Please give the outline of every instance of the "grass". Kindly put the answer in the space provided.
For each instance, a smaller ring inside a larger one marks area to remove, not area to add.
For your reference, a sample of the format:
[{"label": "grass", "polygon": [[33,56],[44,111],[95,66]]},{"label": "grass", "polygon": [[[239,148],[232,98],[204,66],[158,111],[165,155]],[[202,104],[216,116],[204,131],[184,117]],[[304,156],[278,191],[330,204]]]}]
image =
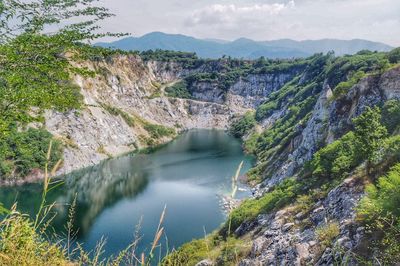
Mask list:
[{"label": "grass", "polygon": [[340,232],[340,228],[338,223],[336,222],[330,222],[316,229],[316,232],[317,238],[321,245],[323,249],[324,249],[332,245],[333,240],[338,236]]},{"label": "grass", "polygon": [[114,107],[110,105],[105,104],[101,104],[102,109],[103,108],[112,115],[117,116],[121,116],[126,123],[131,127],[134,127],[135,125],[135,120],[132,116],[118,108]]},{"label": "grass", "polygon": [[56,203],[48,203],[46,199],[48,192],[60,185],[62,181],[57,181],[53,182],[52,178],[60,162],[59,161],[49,173],[48,169],[52,148],[52,143],[50,143],[46,157],[47,161],[44,171],[43,190],[42,200],[38,211],[34,219],[25,214],[19,213],[15,205],[9,210],[4,209],[0,203],[0,213],[5,214],[5,218],[0,221],[0,265],[26,265],[30,266],[43,265],[58,265],[62,266],[79,265],[91,265],[95,266],[112,265],[132,265],[151,266],[158,258],[158,265],[161,261],[161,257],[155,255],[158,249],[161,249],[160,239],[164,234],[163,223],[166,212],[166,206],[161,214],[158,226],[152,243],[148,253],[135,254],[135,249],[140,240],[139,232],[140,228],[140,223],[137,227],[134,240],[123,250],[115,256],[103,259],[102,257],[105,240],[101,237],[95,249],[90,252],[85,252],[79,243],[76,249],[71,250],[71,243],[74,239],[75,234],[72,231],[73,218],[75,212],[73,203],[69,210],[69,221],[67,222],[68,236],[65,238],[58,237],[59,241],[50,241],[51,237],[47,235],[48,229],[54,217],[52,210]]}]

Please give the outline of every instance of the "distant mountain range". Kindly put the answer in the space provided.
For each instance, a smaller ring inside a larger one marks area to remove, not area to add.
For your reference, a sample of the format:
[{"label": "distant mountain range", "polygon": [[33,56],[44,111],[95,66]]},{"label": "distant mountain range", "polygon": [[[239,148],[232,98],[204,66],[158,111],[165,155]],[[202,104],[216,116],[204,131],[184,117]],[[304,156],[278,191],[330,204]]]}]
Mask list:
[{"label": "distant mountain range", "polygon": [[109,47],[124,50],[135,50],[142,51],[159,49],[188,52],[195,52],[199,57],[206,58],[218,58],[224,55],[239,58],[255,59],[262,56],[270,58],[283,58],[304,57],[321,52],[325,53],[329,51],[334,51],[336,55],[350,54],[354,54],[361,50],[382,51],[388,51],[394,48],[382,43],[369,41],[360,39],[346,40],[329,39],[297,41],[289,39],[285,39],[269,41],[255,41],[250,39],[242,38],[233,41],[229,41],[209,39],[198,39],[188,36],[176,34],[168,34],[160,32],[153,32],[140,37],[128,37],[114,42],[106,43],[98,43],[94,45],[105,47]]}]

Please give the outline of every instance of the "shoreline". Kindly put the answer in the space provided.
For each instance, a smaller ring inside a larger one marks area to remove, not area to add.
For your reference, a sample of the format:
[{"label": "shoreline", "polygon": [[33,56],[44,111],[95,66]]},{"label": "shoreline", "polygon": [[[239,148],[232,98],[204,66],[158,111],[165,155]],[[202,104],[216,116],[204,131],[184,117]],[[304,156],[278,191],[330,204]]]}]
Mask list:
[{"label": "shoreline", "polygon": [[[95,164],[88,165],[88,166],[73,170],[67,173],[60,174],[50,177],[53,179],[65,179],[65,176],[78,172],[87,170],[90,168],[98,166],[110,160],[116,159],[125,156],[141,154],[146,154],[157,151],[172,142],[185,133],[191,130],[212,130],[223,131],[228,134],[228,129],[208,128],[193,128],[191,129],[181,129],[173,138],[169,139],[164,142],[151,146],[141,148],[122,153],[112,157],[107,158]],[[0,189],[3,187],[16,187],[25,185],[29,184],[42,183],[44,176],[44,170],[38,169],[34,169],[31,174],[23,178],[18,178],[0,179]],[[246,182],[243,182],[250,188],[252,187]],[[244,149],[242,153],[247,154]]]}]

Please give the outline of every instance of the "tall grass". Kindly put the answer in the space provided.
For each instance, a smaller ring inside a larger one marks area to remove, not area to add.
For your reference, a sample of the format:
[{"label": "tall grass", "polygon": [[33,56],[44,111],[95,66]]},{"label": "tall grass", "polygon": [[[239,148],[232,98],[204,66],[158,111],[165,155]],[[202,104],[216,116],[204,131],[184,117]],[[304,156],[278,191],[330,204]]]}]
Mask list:
[{"label": "tall grass", "polygon": [[[17,211],[17,203],[12,206],[11,210],[7,210],[0,205],[0,212],[6,215],[4,219],[0,221],[0,266],[7,265],[25,265],[30,266],[47,265],[51,266],[55,265],[88,265],[99,266],[134,265],[149,266],[155,263],[160,264],[161,260],[161,238],[165,234],[163,224],[166,213],[166,205],[163,209],[155,235],[149,252],[136,255],[136,249],[141,239],[140,234],[141,221],[136,227],[133,240],[127,247],[116,255],[108,258],[103,258],[106,241],[103,237],[100,239],[94,250],[88,252],[84,250],[81,244],[76,243],[72,249],[72,243],[75,242],[76,233],[73,229],[73,221],[75,214],[76,198],[69,208],[68,220],[66,224],[67,234],[65,237],[56,236],[50,237],[47,230],[56,214],[52,211],[56,203],[47,203],[46,198],[49,192],[62,184],[62,181],[53,181],[52,178],[61,162],[60,160],[49,173],[48,168],[48,163],[45,163],[42,199],[37,213],[33,219],[29,216]],[[51,141],[47,153],[47,160],[49,163],[52,147]],[[155,261],[157,249],[159,252],[158,261]],[[166,243],[166,250],[168,255],[168,243]]]}]

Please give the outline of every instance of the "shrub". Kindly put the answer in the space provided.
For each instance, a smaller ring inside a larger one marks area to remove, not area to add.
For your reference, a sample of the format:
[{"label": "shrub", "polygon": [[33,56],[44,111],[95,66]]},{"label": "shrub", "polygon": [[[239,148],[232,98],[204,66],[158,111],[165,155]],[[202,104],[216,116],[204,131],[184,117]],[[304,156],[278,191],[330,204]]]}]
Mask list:
[{"label": "shrub", "polygon": [[254,117],[254,113],[252,112],[247,112],[244,116],[237,120],[232,123],[229,132],[234,136],[238,138],[243,137],[250,130],[256,125],[256,121]]},{"label": "shrub", "polygon": [[273,101],[272,101],[261,104],[257,109],[256,112],[255,117],[257,121],[260,121],[265,118],[271,115],[275,109],[276,110],[278,107],[278,106],[277,102]]},{"label": "shrub", "polygon": [[176,134],[175,130],[173,128],[169,128],[161,125],[153,124],[146,122],[144,125],[144,129],[150,134],[152,138],[157,139],[164,137],[168,137],[172,136]]},{"label": "shrub", "polygon": [[396,48],[389,52],[387,56],[390,63],[395,64],[400,62],[400,47],[398,48]]},{"label": "shrub", "polygon": [[208,258],[208,251],[209,247],[206,239],[201,239],[197,240],[193,240],[190,242],[183,245],[177,250],[173,252],[162,260],[162,265],[169,265],[173,266],[178,265],[194,265],[200,261],[204,259]]},{"label": "shrub", "polygon": [[15,213],[0,222],[0,265],[73,265],[67,258],[65,250],[57,244],[53,244],[49,242],[35,230],[33,223],[28,217],[17,213]]},{"label": "shrub", "polygon": [[400,164],[396,164],[386,175],[379,178],[376,186],[372,184],[366,187],[367,194],[361,201],[357,209],[358,218],[367,225],[367,228],[374,233],[375,237],[378,236],[378,241],[372,248],[378,248],[378,252],[375,251],[378,261],[382,261],[384,265],[393,265],[400,260],[400,207]]},{"label": "shrub", "polygon": [[329,247],[332,243],[335,238],[339,235],[340,231],[339,224],[336,222],[331,222],[323,226],[317,228],[316,231],[317,238],[323,248]]},{"label": "shrub", "polygon": [[43,169],[47,161],[46,157],[51,140],[52,142],[51,158],[49,164],[50,170],[62,157],[62,146],[60,142],[53,140],[53,136],[47,131],[43,129],[36,129],[30,128],[26,131],[19,132],[15,130],[14,132],[4,139],[0,139],[0,176],[4,178],[11,175],[19,176],[23,177],[30,173],[32,169]]},{"label": "shrub", "polygon": [[332,179],[341,178],[347,175],[349,172],[351,170],[360,163],[360,159],[357,153],[357,146],[355,142],[356,140],[354,133],[350,132],[349,133],[318,151],[314,156],[310,163],[311,172],[314,177],[321,178],[327,178]]},{"label": "shrub", "polygon": [[376,106],[373,108],[367,107],[365,112],[364,112],[359,116],[353,119],[354,126],[355,128],[354,133],[356,137],[357,142],[359,146],[360,156],[368,160],[368,165],[377,158],[377,153],[378,149],[382,146],[384,137],[386,137],[387,133],[387,129],[380,123],[381,119],[381,110]]},{"label": "shrub", "polygon": [[248,199],[243,202],[240,206],[232,211],[227,221],[222,229],[223,234],[234,232],[243,222],[248,221],[254,220],[259,214],[263,213],[267,213],[273,210],[281,207],[287,204],[293,200],[296,196],[296,192],[298,188],[294,179],[289,179],[284,181],[274,189],[271,192],[267,193],[258,199]]},{"label": "shrub", "polygon": [[186,81],[180,81],[165,89],[167,96],[172,97],[181,98],[185,98],[189,99],[193,97],[192,96],[188,90]]},{"label": "shrub", "polygon": [[127,113],[118,108],[115,107],[110,105],[105,104],[101,104],[102,107],[113,116],[121,116],[124,121],[131,127],[133,127],[135,126],[135,122],[134,118]]},{"label": "shrub", "polygon": [[382,123],[387,129],[390,134],[394,132],[399,128],[400,124],[400,100],[390,100],[386,102],[385,103],[382,109]]},{"label": "shrub", "polygon": [[350,88],[351,88],[359,82],[366,74],[362,71],[358,71],[352,75],[351,76],[347,81],[340,82],[335,88],[333,91],[333,93],[336,98],[347,93]]}]

